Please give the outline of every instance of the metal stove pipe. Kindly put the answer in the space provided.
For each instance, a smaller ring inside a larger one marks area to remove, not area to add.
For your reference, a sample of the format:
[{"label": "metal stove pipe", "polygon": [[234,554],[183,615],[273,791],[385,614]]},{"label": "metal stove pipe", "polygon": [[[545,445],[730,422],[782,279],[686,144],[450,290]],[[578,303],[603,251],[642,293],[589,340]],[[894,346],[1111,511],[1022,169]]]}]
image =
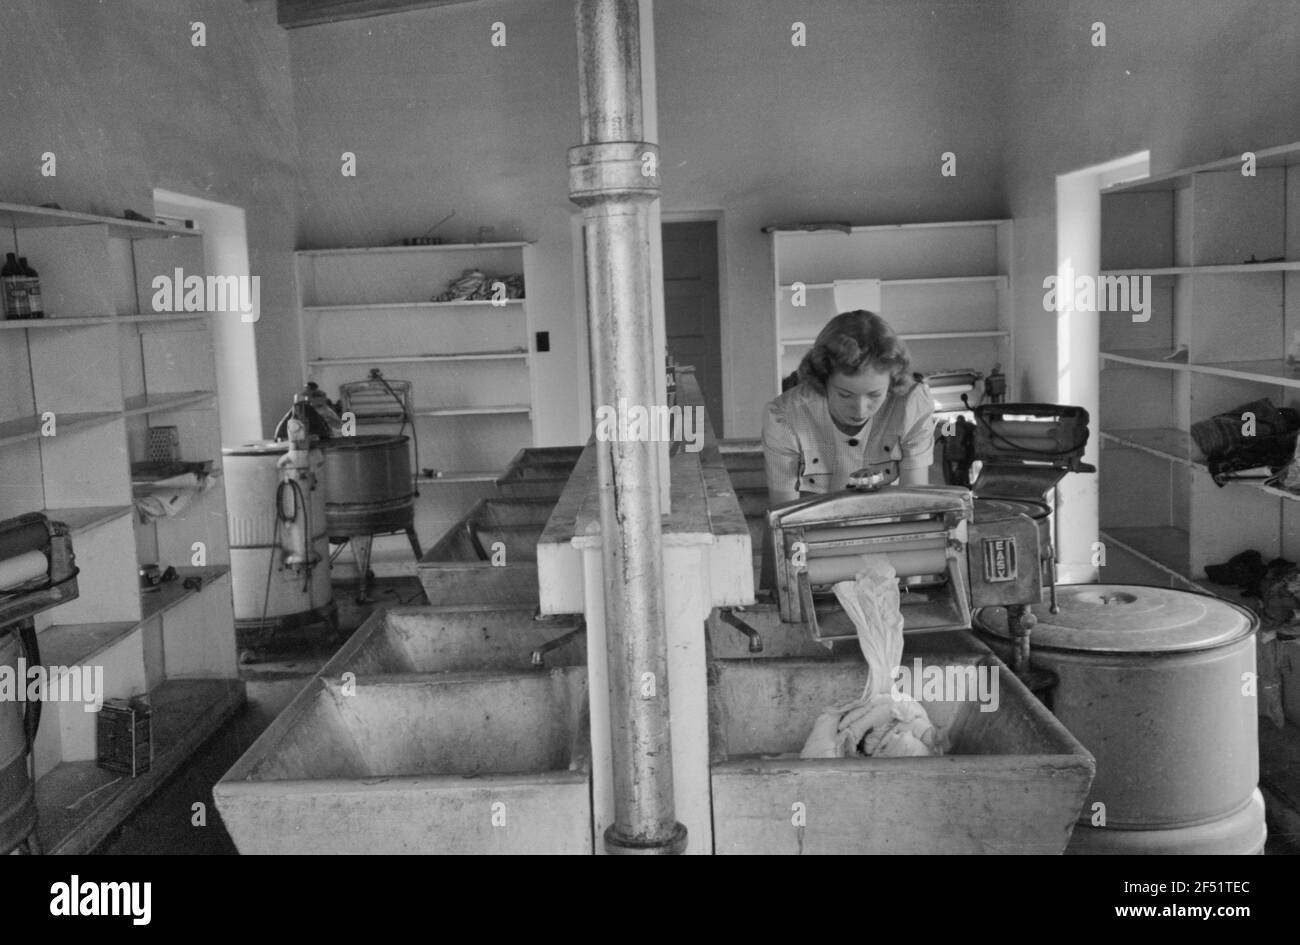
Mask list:
[{"label": "metal stove pipe", "polygon": [[[650,208],[659,195],[657,146],[643,141],[638,0],[576,0],[582,144],[569,150],[570,198],[583,208],[586,234],[587,298],[595,403],[615,409],[652,405],[659,362],[652,340],[651,246],[661,237],[650,226]],[[609,440],[599,442],[598,464],[615,819],[603,838],[608,853],[681,853],[686,847],[686,829],[675,818],[670,734],[658,454],[659,442]]]}]

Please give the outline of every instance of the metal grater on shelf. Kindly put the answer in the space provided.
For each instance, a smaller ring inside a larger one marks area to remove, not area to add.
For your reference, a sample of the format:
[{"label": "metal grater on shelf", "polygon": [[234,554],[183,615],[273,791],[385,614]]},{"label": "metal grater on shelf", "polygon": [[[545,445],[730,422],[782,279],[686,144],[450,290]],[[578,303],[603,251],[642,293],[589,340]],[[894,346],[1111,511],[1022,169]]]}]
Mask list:
[{"label": "metal grater on shelf", "polygon": [[160,426],[148,428],[147,457],[149,462],[171,463],[179,460],[179,441],[178,426]]}]

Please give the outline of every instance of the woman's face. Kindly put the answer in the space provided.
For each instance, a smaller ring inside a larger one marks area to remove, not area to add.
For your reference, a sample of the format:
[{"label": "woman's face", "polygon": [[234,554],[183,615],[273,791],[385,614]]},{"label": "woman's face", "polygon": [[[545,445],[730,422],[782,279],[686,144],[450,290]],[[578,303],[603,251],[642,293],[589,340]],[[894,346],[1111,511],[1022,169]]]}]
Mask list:
[{"label": "woman's face", "polygon": [[870,366],[866,366],[855,374],[847,375],[836,370],[826,382],[828,408],[833,421],[848,432],[855,432],[874,416],[883,404],[888,394],[892,379],[889,373]]}]

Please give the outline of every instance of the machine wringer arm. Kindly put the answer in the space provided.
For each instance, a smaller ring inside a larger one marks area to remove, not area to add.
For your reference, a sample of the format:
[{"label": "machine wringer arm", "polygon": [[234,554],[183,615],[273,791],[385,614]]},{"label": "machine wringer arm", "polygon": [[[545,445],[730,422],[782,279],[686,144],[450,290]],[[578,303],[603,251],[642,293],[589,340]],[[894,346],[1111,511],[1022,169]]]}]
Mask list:
[{"label": "machine wringer arm", "polygon": [[983,405],[975,409],[973,453],[983,468],[971,488],[976,496],[1041,500],[1069,473],[1093,473],[1096,468],[1082,460],[1089,437],[1089,414],[1083,407],[1053,404],[1016,403]]}]

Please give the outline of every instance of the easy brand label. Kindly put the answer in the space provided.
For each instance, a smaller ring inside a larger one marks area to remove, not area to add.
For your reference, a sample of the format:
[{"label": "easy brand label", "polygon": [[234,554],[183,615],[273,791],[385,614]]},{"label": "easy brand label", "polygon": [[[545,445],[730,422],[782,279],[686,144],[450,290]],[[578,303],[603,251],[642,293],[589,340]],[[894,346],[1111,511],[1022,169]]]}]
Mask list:
[{"label": "easy brand label", "polygon": [[1014,538],[983,538],[982,542],[985,580],[990,583],[1013,581],[1016,577],[1016,547]]}]

